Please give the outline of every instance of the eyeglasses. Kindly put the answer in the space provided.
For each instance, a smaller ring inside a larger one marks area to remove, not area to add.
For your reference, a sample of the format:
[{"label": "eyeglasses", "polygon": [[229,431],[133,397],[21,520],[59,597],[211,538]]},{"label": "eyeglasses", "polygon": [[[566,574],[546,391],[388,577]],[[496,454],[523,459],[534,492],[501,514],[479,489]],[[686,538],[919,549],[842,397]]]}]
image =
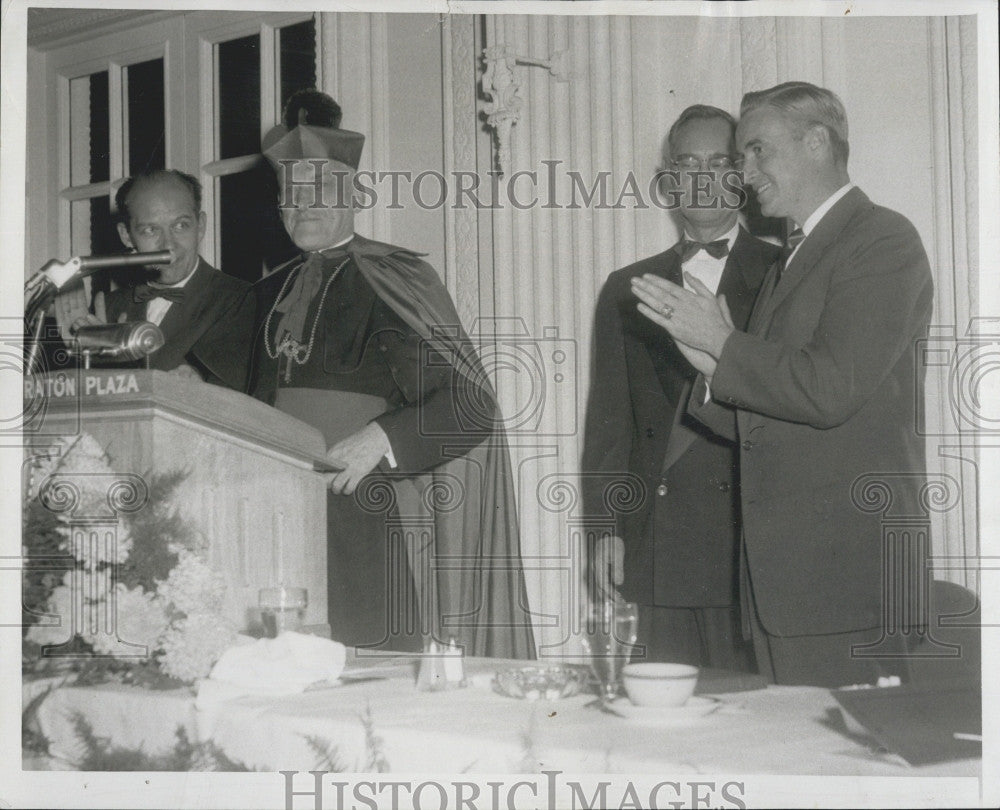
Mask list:
[{"label": "eyeglasses", "polygon": [[739,167],[733,159],[727,156],[713,156],[706,159],[702,159],[694,155],[681,155],[670,161],[672,166],[675,168],[688,171],[705,168],[715,172],[728,170]]}]

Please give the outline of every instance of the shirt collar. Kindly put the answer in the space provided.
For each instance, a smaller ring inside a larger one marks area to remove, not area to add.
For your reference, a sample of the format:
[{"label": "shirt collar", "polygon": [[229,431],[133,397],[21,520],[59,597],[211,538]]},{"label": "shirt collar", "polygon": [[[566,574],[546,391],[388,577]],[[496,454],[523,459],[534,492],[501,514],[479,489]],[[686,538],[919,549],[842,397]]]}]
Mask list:
[{"label": "shirt collar", "polygon": [[314,252],[323,253],[344,246],[351,242],[354,238],[353,232],[351,235],[344,239],[334,244],[328,246],[320,250]]},{"label": "shirt collar", "polygon": [[[731,250],[739,232],[740,224],[738,220],[730,230],[718,238],[727,240],[729,250]],[[684,234],[684,238],[689,241],[696,241],[685,229]]]},{"label": "shirt collar", "polygon": [[173,284],[165,285],[154,282],[150,282],[151,287],[159,289],[166,289],[183,288],[197,270],[201,263],[201,257],[199,256],[192,271],[180,281]]},{"label": "shirt collar", "polygon": [[808,235],[831,208],[854,187],[853,183],[849,182],[836,191],[821,204],[806,220],[800,227],[804,234]]}]

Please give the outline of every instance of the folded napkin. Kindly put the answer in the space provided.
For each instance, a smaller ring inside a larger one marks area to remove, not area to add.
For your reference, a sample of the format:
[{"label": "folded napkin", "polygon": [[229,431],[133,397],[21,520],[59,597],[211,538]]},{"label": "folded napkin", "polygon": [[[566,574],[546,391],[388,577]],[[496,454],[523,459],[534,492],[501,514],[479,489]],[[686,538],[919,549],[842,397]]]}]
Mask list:
[{"label": "folded napkin", "polygon": [[207,680],[200,684],[199,699],[206,686],[209,691],[219,691],[220,686],[234,694],[284,695],[300,693],[316,682],[335,681],[344,669],[347,649],[340,643],[316,636],[287,631],[272,639],[261,639],[231,647],[224,652],[213,668]]},{"label": "folded napkin", "polygon": [[274,639],[247,640],[227,649],[214,666],[208,678],[199,683],[195,704],[199,714],[199,737],[209,738],[219,717],[219,711],[229,701],[245,697],[278,697],[298,694],[314,683],[336,681],[344,669],[346,658],[345,645],[317,636],[286,631]]}]

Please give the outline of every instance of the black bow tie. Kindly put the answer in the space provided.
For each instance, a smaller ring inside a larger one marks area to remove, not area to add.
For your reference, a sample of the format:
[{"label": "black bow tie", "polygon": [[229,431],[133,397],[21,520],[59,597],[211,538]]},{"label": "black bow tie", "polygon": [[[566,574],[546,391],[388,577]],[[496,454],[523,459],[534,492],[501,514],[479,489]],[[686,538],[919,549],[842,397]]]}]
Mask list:
[{"label": "black bow tie", "polygon": [[158,287],[154,287],[144,283],[133,288],[132,296],[135,303],[145,303],[156,298],[162,298],[171,302],[179,302],[183,300],[184,296],[184,292],[183,288],[173,287],[162,288]]},{"label": "black bow tie", "polygon": [[700,251],[703,250],[713,258],[720,259],[726,256],[729,251],[729,244],[727,239],[720,239],[707,243],[684,239],[677,245],[676,250],[680,258],[682,263],[686,262]]}]

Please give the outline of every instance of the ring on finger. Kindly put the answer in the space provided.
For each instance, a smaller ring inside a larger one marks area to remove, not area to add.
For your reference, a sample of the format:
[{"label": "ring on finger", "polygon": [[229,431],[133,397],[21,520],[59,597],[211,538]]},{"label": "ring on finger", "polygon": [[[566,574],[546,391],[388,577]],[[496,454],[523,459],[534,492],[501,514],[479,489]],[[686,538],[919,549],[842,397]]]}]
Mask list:
[{"label": "ring on finger", "polygon": [[664,304],[659,307],[660,312],[665,319],[670,319],[673,313],[674,309],[668,305]]}]

